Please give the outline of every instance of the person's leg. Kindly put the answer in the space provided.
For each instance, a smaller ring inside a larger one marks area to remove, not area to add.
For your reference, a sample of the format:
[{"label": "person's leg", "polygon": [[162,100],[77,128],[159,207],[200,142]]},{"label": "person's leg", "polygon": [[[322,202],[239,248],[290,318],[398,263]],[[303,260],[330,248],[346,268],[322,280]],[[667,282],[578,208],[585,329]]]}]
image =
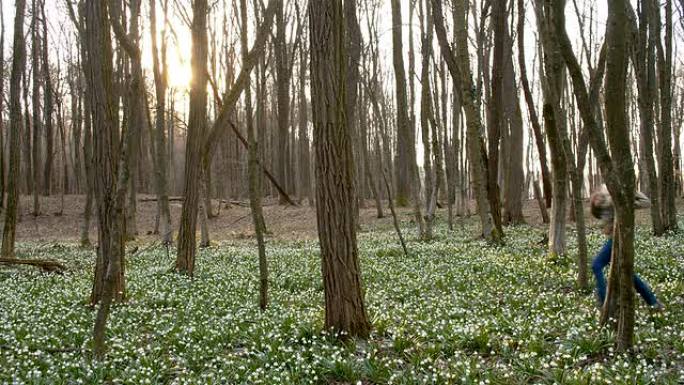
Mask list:
[{"label": "person's leg", "polygon": [[592,263],[592,270],[596,280],[597,292],[600,306],[604,303],[606,295],[606,281],[603,272],[604,267],[610,264],[612,247],[612,239],[608,239],[594,259]]},{"label": "person's leg", "polygon": [[649,306],[655,306],[658,302],[653,292],[649,286],[636,274],[634,274],[634,285],[637,291]]}]

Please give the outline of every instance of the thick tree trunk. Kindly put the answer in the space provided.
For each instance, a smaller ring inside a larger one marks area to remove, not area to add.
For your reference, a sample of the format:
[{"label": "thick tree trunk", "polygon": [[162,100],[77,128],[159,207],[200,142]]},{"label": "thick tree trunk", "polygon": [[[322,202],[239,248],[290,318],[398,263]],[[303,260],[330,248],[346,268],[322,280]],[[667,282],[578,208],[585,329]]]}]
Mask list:
[{"label": "thick tree trunk", "polygon": [[370,326],[364,304],[356,236],[356,196],[354,188],[354,162],[344,105],[346,80],[343,61],[345,48],[343,5],[340,0],[321,2],[309,2],[309,19],[311,34],[311,86],[316,162],[316,191],[318,232],[320,241],[325,298],[325,327],[343,333],[340,337],[354,336],[365,337],[369,336]]},{"label": "thick tree trunk", "polygon": [[524,154],[523,145],[523,119],[515,83],[515,71],[513,67],[513,40],[506,29],[505,38],[506,44],[504,54],[505,60],[503,84],[504,104],[504,112],[508,122],[508,137],[506,162],[503,168],[504,176],[504,199],[503,224],[519,224],[524,223],[522,207],[522,199],[524,183],[523,158]]},{"label": "thick tree trunk", "polygon": [[9,158],[7,195],[7,205],[4,218],[2,245],[0,256],[4,258],[15,258],[15,246],[17,211],[19,191],[20,136],[22,122],[21,115],[21,81],[25,65],[26,51],[24,37],[24,17],[26,5],[26,0],[15,0],[15,7],[13,50],[13,54],[10,83],[9,113],[10,121],[9,144]]},{"label": "thick tree trunk", "polygon": [[567,135],[564,111],[561,105],[561,96],[563,91],[564,67],[559,48],[555,42],[553,32],[554,25],[557,21],[547,0],[539,0],[535,3],[538,24],[540,31],[544,58],[543,63],[544,76],[543,99],[543,115],[549,147],[552,155],[553,193],[549,233],[549,252],[550,256],[564,255],[566,246],[566,230],[568,163],[563,144],[563,137]]},{"label": "thick tree trunk", "polygon": [[413,142],[413,138],[410,134],[410,123],[408,113],[409,109],[406,92],[407,88],[403,54],[403,42],[402,31],[403,27],[401,13],[401,5],[399,0],[391,0],[392,14],[393,67],[395,75],[396,91],[397,128],[396,157],[395,164],[396,202],[399,207],[407,206],[411,190],[410,188],[411,184],[410,180],[411,171],[409,155],[409,147]]}]

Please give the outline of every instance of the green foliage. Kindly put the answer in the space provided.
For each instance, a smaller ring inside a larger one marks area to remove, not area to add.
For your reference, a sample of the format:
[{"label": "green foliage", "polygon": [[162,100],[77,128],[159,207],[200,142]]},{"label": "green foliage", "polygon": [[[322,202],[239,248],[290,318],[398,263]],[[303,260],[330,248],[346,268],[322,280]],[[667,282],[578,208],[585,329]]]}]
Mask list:
[{"label": "green foliage", "polygon": [[[94,363],[88,358],[94,311],[86,306],[92,278],[94,252],[71,246],[19,245],[22,258],[50,258],[62,261],[71,269],[63,276],[43,274],[31,268],[1,268],[0,287],[0,383],[53,384],[57,383],[116,384],[324,384],[328,383],[427,384],[555,384],[666,384],[684,381],[684,261],[678,251],[684,250],[684,235],[677,234],[662,238],[649,237],[647,229],[639,229],[637,237],[637,270],[652,285],[667,311],[653,315],[640,301],[637,312],[636,350],[632,356],[619,356],[612,352],[613,333],[598,327],[594,296],[575,291],[574,238],[570,232],[568,256],[552,262],[547,258],[541,230],[521,225],[507,229],[506,245],[493,245],[476,239],[473,226],[450,232],[438,225],[434,243],[411,242],[411,258],[402,255],[392,230],[360,234],[361,265],[369,315],[375,327],[370,340],[341,342],[324,330],[323,293],[317,244],[310,242],[268,242],[271,271],[271,305],[264,313],[258,310],[258,271],[256,247],[246,240],[200,251],[194,280],[168,272],[174,258],[163,249],[143,249],[126,262],[129,302],[114,307],[107,338],[109,349],[106,360]],[[591,250],[598,250],[603,237],[597,232],[589,236]]]}]

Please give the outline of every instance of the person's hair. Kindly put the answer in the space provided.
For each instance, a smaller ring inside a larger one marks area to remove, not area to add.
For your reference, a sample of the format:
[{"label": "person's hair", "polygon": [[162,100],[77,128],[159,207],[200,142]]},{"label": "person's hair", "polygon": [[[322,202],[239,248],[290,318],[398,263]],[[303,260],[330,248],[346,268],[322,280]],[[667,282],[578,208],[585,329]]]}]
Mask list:
[{"label": "person's hair", "polygon": [[[590,199],[591,214],[602,222],[607,225],[612,223],[614,215],[614,208],[612,199],[606,186],[603,185],[591,194]],[[634,201],[635,209],[650,208],[650,199],[644,194],[642,192],[636,191]]]}]

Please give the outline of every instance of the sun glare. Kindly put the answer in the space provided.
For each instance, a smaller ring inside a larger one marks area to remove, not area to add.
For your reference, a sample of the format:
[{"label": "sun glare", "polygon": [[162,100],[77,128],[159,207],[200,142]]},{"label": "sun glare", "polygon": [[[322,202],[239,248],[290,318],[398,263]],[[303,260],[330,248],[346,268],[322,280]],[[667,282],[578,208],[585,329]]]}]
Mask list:
[{"label": "sun glare", "polygon": [[192,77],[192,73],[191,68],[189,62],[185,62],[178,60],[171,55],[168,65],[168,83],[169,87],[173,88],[177,90],[185,90],[189,89]]}]

